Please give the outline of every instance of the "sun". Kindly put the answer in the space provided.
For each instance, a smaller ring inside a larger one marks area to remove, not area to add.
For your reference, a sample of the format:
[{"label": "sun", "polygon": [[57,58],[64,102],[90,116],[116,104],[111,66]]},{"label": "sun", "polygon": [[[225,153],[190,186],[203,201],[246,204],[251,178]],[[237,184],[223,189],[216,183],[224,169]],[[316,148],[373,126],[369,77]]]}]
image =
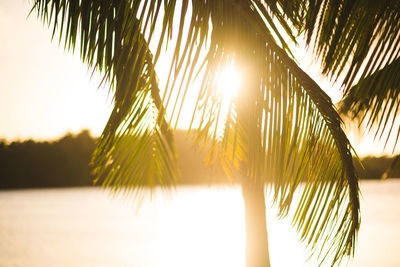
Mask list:
[{"label": "sun", "polygon": [[217,88],[218,92],[224,99],[225,100],[229,100],[229,101],[236,97],[237,97],[238,91],[241,85],[241,77],[240,72],[235,68],[236,67],[232,64],[223,69],[218,75],[217,80]]}]

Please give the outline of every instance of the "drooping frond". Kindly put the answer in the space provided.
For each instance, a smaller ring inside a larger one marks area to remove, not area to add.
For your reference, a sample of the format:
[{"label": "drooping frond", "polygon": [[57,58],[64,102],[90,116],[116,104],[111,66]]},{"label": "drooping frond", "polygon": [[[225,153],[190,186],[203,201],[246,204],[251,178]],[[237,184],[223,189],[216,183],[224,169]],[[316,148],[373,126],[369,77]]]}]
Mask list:
[{"label": "drooping frond", "polygon": [[36,1],[34,6],[37,10],[43,21],[53,24],[55,34],[57,27],[60,32],[60,43],[64,34],[64,46],[74,50],[76,45],[80,43],[80,53],[82,60],[95,70],[103,71],[104,81],[110,84],[114,107],[107,124],[100,138],[97,149],[93,157],[94,175],[106,185],[116,190],[139,191],[142,186],[158,184],[169,185],[174,183],[177,173],[176,158],[172,136],[164,117],[158,117],[158,113],[163,110],[163,104],[160,97],[152,54],[149,49],[148,44],[141,32],[142,22],[136,18],[141,3],[126,1]]},{"label": "drooping frond", "polygon": [[305,20],[301,29],[305,31],[307,43],[312,45],[316,54],[320,57],[323,67],[324,72],[334,77],[344,74],[343,84],[347,89],[351,87],[358,78],[364,78],[378,70],[399,57],[400,49],[400,2],[396,0],[388,1],[377,1],[373,0],[361,1],[343,0],[339,1],[325,0],[307,0],[305,1],[295,1],[299,8],[304,8],[303,12]]},{"label": "drooping frond", "polygon": [[[295,40],[290,26],[298,26],[297,17],[283,13],[293,7],[277,1],[225,0],[215,1],[194,0],[170,1],[157,0],[145,1],[81,1],[37,1],[36,6],[44,21],[50,21],[64,33],[66,45],[73,48],[79,37],[82,58],[91,66],[103,70],[106,79],[113,85],[114,109],[102,136],[94,160],[98,177],[118,190],[121,186],[136,189],[145,184],[144,179],[157,180],[162,184],[173,179],[175,172],[173,145],[169,130],[176,126],[195,77],[200,77],[202,81],[191,125],[197,135],[197,141],[208,147],[208,158],[211,163],[220,163],[228,174],[238,170],[254,181],[260,180],[274,188],[274,198],[283,216],[295,207],[293,222],[304,240],[316,252],[318,248],[329,246],[322,253],[321,260],[332,254],[332,264],[338,263],[346,255],[352,254],[359,225],[359,206],[357,178],[352,164],[351,147],[341,128],[341,121],[329,98],[310,77],[299,68],[293,60],[286,39]],[[227,102],[216,88],[217,75],[227,64],[235,64],[244,77],[243,85],[237,96]],[[163,56],[167,45],[172,51],[168,81],[160,98],[154,66],[159,57]],[[299,203],[291,202],[296,190],[302,191]],[[155,43],[154,58],[149,50]]]},{"label": "drooping frond", "polygon": [[[386,143],[393,134],[396,134],[396,140],[393,146],[395,149],[400,132],[400,129],[396,129],[395,126],[399,123],[396,119],[400,106],[400,77],[398,73],[400,70],[400,59],[397,59],[382,69],[364,78],[350,89],[345,97],[340,104],[340,109],[342,113],[349,114],[353,118],[359,118],[363,121],[367,121],[367,126],[370,130],[374,126],[376,126],[376,136],[380,138],[384,134],[387,136]],[[386,128],[389,131],[385,132]]]},{"label": "drooping frond", "polygon": [[382,1],[369,0],[361,1],[343,0],[339,1],[323,0],[298,0],[289,5],[284,9],[289,11],[299,8],[303,17],[297,17],[291,15],[301,30],[305,31],[307,43],[311,45],[323,64],[323,72],[336,79],[341,76],[346,98],[342,103],[342,111],[368,120],[368,127],[376,126],[376,136],[381,136],[387,130],[398,138],[400,134],[400,129],[393,130],[394,122],[399,106],[398,94],[400,90],[398,74],[400,70],[399,58],[400,54],[400,2],[396,0]]}]

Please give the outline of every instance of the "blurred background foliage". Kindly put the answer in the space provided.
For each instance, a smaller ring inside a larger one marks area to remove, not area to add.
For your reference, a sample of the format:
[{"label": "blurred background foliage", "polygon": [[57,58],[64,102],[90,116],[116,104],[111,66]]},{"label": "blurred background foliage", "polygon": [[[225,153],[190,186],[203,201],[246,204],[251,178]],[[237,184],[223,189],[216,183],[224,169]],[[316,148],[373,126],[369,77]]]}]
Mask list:
[{"label": "blurred background foliage", "polygon": [[[55,141],[37,141],[31,140],[10,142],[0,141],[0,189],[25,188],[86,186],[93,185],[90,162],[92,154],[96,146],[97,138],[91,136],[89,130],[84,130],[75,135],[69,133]],[[222,170],[204,166],[203,161],[205,154],[199,149],[195,148],[184,130],[178,130],[175,135],[175,139],[178,155],[178,161],[180,173],[177,184],[201,184],[230,183],[224,175]],[[368,156],[362,159],[361,164],[355,159],[354,163],[361,179],[377,179],[381,177],[389,170],[387,177],[400,177],[400,166],[390,170],[394,158],[385,156],[379,157]]]}]

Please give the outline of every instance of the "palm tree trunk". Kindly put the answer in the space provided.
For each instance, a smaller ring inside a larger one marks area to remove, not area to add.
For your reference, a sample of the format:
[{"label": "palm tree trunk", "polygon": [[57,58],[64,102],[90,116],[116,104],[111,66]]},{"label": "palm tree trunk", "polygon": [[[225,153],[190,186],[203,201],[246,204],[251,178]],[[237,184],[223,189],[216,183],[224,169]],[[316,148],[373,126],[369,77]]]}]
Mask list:
[{"label": "palm tree trunk", "polygon": [[242,192],[244,200],[246,239],[246,267],[271,267],[270,262],[268,244],[268,238],[266,220],[265,191],[263,183],[256,183],[247,177],[243,177],[242,182]]}]

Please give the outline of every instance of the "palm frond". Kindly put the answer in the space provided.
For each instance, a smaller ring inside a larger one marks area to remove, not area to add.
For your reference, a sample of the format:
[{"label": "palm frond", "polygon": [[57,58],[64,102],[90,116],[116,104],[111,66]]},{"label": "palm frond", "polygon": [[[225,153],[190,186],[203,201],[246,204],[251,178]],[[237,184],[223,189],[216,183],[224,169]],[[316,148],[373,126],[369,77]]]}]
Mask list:
[{"label": "palm frond", "polygon": [[361,122],[365,121],[369,130],[374,129],[376,137],[382,138],[385,133],[386,137],[386,145],[391,136],[395,136],[396,140],[393,145],[393,149],[396,147],[397,141],[400,134],[400,130],[393,129],[397,123],[397,115],[400,105],[400,79],[398,75],[400,68],[400,59],[397,59],[390,64],[366,77],[349,89],[348,93],[345,97],[339,104],[341,112],[349,115],[353,118],[359,118]]},{"label": "palm frond", "polygon": [[305,21],[302,25],[301,29],[305,31],[307,43],[312,45],[316,53],[322,61],[324,73],[328,74],[335,78],[344,73],[343,85],[348,89],[354,84],[356,78],[363,78],[371,74],[391,62],[399,56],[400,48],[399,44],[400,38],[400,25],[399,21],[400,11],[400,3],[397,1],[358,1],[344,0],[340,1],[322,0],[309,0],[307,1],[295,1],[299,8],[306,8],[303,11]]},{"label": "palm frond", "polygon": [[[398,93],[400,89],[397,74],[400,70],[400,2],[395,0],[391,1],[376,1],[372,0],[364,1],[343,0],[339,1],[323,0],[299,0],[284,5],[284,9],[295,22],[298,29],[305,32],[307,44],[311,45],[321,61],[324,73],[335,79],[342,78],[342,85],[344,89],[345,97],[341,104],[341,111],[352,114],[354,119],[357,115],[363,121],[367,120],[367,129],[376,128],[375,135],[381,137],[387,133],[386,145],[391,136],[395,136],[394,149],[400,134],[400,130],[393,131],[395,123],[399,100]],[[301,12],[294,12],[297,8]]]},{"label": "palm frond", "polygon": [[[136,18],[140,6],[138,2],[119,1],[51,1],[36,1],[34,7],[43,21],[53,24],[54,34],[59,27],[61,43],[63,34],[65,38],[64,47],[74,50],[80,38],[80,56],[91,68],[104,72],[104,81],[110,84],[114,107],[106,126],[101,136],[92,160],[94,167],[94,175],[107,186],[111,186],[116,190],[134,191],[139,192],[143,186],[156,184],[165,185],[170,185],[174,183],[178,173],[173,138],[164,117],[158,117],[158,113],[164,109],[160,96],[152,54],[142,32],[142,23]],[[152,6],[157,2],[152,1]],[[147,20],[152,16],[148,15]]]}]

